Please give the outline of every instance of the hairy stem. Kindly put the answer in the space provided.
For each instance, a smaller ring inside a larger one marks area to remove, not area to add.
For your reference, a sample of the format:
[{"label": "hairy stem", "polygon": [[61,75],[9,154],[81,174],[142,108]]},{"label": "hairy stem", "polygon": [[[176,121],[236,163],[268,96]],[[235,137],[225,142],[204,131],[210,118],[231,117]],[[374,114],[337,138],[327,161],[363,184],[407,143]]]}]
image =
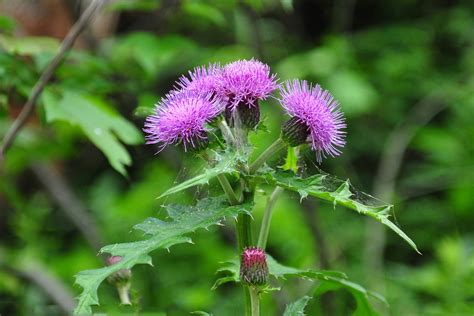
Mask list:
[{"label": "hairy stem", "polygon": [[268,199],[265,210],[261,225],[257,246],[264,250],[266,247],[270,226],[272,214],[273,209],[276,202],[280,195],[284,190],[284,189],[280,187],[276,187]]},{"label": "hairy stem", "polygon": [[265,150],[250,166],[249,171],[252,174],[256,172],[269,158],[278,152],[286,147],[288,145],[280,138],[279,138]]},{"label": "hairy stem", "polygon": [[[248,247],[252,245],[251,224],[251,215],[243,213],[245,214],[239,214],[236,225],[236,231],[237,235],[238,247],[239,255],[243,252],[244,248]],[[252,315],[252,301],[251,292],[249,287],[244,285],[243,288],[244,293],[244,297],[245,315],[248,316]]]},{"label": "hairy stem", "polygon": [[250,286],[249,289],[250,294],[251,310],[251,316],[258,316],[260,315],[259,296],[258,290],[254,286]]}]

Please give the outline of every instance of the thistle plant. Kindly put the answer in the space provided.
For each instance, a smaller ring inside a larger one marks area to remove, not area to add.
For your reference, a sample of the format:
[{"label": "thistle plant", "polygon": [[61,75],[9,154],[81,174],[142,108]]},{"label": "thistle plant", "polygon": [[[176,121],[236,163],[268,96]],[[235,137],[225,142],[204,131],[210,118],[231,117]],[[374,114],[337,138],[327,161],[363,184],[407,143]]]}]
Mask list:
[{"label": "thistle plant", "polygon": [[[222,223],[223,219],[235,219],[237,245],[235,258],[224,265],[219,271],[225,275],[217,280],[213,288],[227,282],[241,283],[243,290],[245,315],[259,316],[259,296],[278,289],[274,285],[281,277],[297,277],[317,281],[321,287],[309,295],[320,295],[331,289],[344,288],[357,297],[358,309],[372,311],[368,296],[384,299],[349,281],[344,273],[332,271],[303,270],[284,266],[275,261],[265,250],[268,238],[272,212],[275,201],[283,191],[296,192],[303,198],[310,196],[337,205],[342,206],[373,218],[390,228],[417,250],[412,240],[389,220],[393,207],[355,190],[348,180],[343,181],[323,172],[303,178],[298,171],[298,147],[309,146],[315,153],[315,160],[322,164],[323,158],[339,156],[345,144],[346,124],[340,105],[329,92],[318,85],[296,79],[281,83],[266,64],[254,59],[237,61],[224,65],[214,64],[199,67],[180,77],[167,95],[157,103],[155,113],[146,119],[144,130],[148,144],[156,146],[158,152],[169,146],[180,146],[188,154],[204,160],[207,166],[203,173],[181,183],[162,194],[160,198],[200,185],[204,185],[216,177],[220,185],[222,194],[212,195],[197,201],[195,206],[170,204],[164,206],[170,216],[168,221],[150,218],[134,227],[147,235],[140,241],[106,246],[101,251],[121,259],[102,269],[81,271],[75,281],[84,288],[75,313],[83,314],[92,313],[92,306],[99,303],[96,289],[103,280],[130,270],[136,264],[151,264],[150,252],[157,249],[169,248],[173,245],[190,241],[188,235],[198,229]],[[249,158],[254,150],[247,136],[261,123],[260,106],[268,106],[273,114],[283,110],[290,117],[282,126],[280,136],[253,161]],[[263,185],[275,187],[268,199],[260,229],[254,233],[255,221],[253,217],[255,192]],[[285,169],[273,167],[274,158],[286,153],[293,155],[293,162],[287,162]],[[288,304],[289,309],[299,306],[300,315],[309,299],[306,295],[301,301],[305,304]]]}]

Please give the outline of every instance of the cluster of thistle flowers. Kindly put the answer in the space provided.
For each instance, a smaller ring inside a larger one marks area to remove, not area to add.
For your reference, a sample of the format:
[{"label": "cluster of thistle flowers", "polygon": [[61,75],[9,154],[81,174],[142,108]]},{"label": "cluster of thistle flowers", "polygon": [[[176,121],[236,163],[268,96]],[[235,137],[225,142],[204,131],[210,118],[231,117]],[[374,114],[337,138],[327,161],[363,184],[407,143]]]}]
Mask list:
[{"label": "cluster of thistle flowers", "polygon": [[[160,144],[160,150],[171,144],[182,144],[185,150],[200,150],[207,147],[210,128],[215,120],[224,119],[232,127],[237,124],[236,120],[240,120],[240,126],[249,129],[254,129],[260,121],[259,101],[272,96],[277,99],[290,118],[282,127],[282,138],[290,147],[308,143],[316,153],[319,163],[325,155],[336,156],[340,154],[340,148],[344,146],[345,126],[344,118],[338,103],[327,90],[323,90],[319,85],[314,85],[302,80],[293,80],[280,84],[275,74],[271,74],[269,66],[254,59],[236,61],[223,66],[215,64],[195,68],[189,75],[180,77],[174,87],[157,105],[155,114],[146,119],[144,130],[148,144]],[[279,90],[279,97],[271,94]]]}]

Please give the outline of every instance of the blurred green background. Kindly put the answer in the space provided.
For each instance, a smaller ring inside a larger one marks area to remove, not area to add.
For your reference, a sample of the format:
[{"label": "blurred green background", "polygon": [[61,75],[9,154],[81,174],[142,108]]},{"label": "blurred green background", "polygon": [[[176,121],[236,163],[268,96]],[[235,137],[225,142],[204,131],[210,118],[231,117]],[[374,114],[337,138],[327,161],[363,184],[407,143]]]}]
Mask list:
[{"label": "blurred green background", "polygon": [[[0,180],[0,315],[58,315],[70,310],[80,289],[73,286],[75,272],[104,265],[97,251],[101,245],[135,240],[141,237],[130,228],[150,216],[162,216],[161,204],[175,201],[192,203],[195,197],[217,189],[215,183],[162,201],[155,198],[175,183],[198,173],[203,167],[179,148],[169,148],[156,155],[157,146],[144,146],[142,127],[155,102],[169,90],[179,75],[199,65],[255,57],[269,64],[282,80],[300,78],[321,84],[339,100],[348,122],[347,143],[342,156],[316,165],[314,153],[303,150],[302,172],[311,175],[319,167],[342,178],[350,178],[354,186],[383,200],[394,203],[396,222],[417,244],[423,255],[418,255],[403,240],[377,223],[347,210],[310,199],[300,203],[298,195],[287,193],[277,202],[269,238],[269,254],[291,267],[344,270],[352,280],[386,296],[391,309],[379,308],[383,315],[474,315],[474,91],[474,1],[411,0],[389,1],[358,0],[310,1],[287,0],[223,1],[215,0],[112,0],[82,35],[42,95],[35,112],[8,153]],[[220,262],[232,259],[236,252],[232,220],[226,226],[199,232],[192,237],[196,245],[185,244],[152,254],[155,267],[137,266],[133,271],[133,297],[139,308],[119,308],[115,289],[105,282],[100,289],[101,311],[150,314],[188,315],[190,311],[203,310],[219,315],[241,315],[242,290],[234,284],[210,291]],[[19,113],[39,75],[88,1],[40,0],[0,0],[0,137]],[[280,315],[286,304],[304,295],[314,285],[307,281],[287,280],[281,291],[264,297],[262,315]],[[356,301],[347,293],[340,291],[309,302],[307,315],[350,315]],[[278,136],[284,116],[276,101],[269,99],[261,105],[269,132],[251,136],[258,152],[263,150]],[[267,192],[258,192],[255,224],[259,224]]]}]

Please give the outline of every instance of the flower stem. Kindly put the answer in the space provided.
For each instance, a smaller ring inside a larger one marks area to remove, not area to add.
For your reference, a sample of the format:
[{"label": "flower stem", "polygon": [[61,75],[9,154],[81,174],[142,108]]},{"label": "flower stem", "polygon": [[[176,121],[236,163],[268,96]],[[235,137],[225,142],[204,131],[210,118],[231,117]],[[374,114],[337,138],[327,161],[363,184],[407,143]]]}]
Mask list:
[{"label": "flower stem", "polygon": [[220,129],[225,140],[229,145],[235,144],[235,138],[230,128],[226,122],[225,119],[220,119],[217,124]]},{"label": "flower stem", "polygon": [[276,187],[269,198],[268,197],[267,203],[265,209],[264,216],[262,220],[257,246],[262,249],[265,250],[269,232],[271,220],[273,208],[277,199],[284,190],[284,189],[280,187]]},{"label": "flower stem", "polygon": [[236,195],[225,174],[218,174],[217,177],[220,184],[222,188],[227,196],[228,200],[231,205],[237,205],[240,203],[239,200]]},{"label": "flower stem", "polygon": [[120,301],[122,305],[132,305],[129,296],[129,291],[130,285],[129,283],[127,284],[121,284],[116,286]]},{"label": "flower stem", "polygon": [[259,316],[260,314],[259,298],[259,294],[257,288],[253,286],[250,286],[249,289],[250,293],[251,311],[251,316]]},{"label": "flower stem", "polygon": [[[238,247],[238,251],[240,255],[245,248],[253,245],[252,234],[252,228],[251,224],[252,218],[250,214],[242,213],[238,215],[236,224],[236,228]],[[249,287],[244,285],[243,288],[244,293],[244,297],[245,315],[250,316],[252,315],[252,309],[251,292]]]},{"label": "flower stem", "polygon": [[250,166],[249,170],[250,174],[252,174],[256,172],[267,160],[269,158],[279,151],[285,148],[287,145],[283,139],[279,138],[267,148]]}]

